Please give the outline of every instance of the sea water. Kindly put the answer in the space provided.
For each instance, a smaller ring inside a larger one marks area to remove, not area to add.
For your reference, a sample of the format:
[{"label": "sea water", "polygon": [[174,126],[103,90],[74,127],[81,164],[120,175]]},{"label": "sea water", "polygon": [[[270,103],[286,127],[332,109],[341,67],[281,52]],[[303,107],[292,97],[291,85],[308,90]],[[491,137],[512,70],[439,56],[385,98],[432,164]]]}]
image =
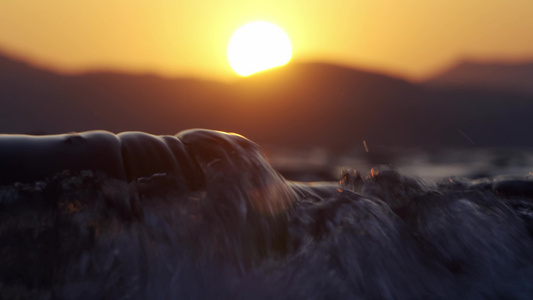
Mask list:
[{"label": "sea water", "polygon": [[62,171],[33,182],[5,184],[0,189],[0,293],[3,299],[503,299],[532,299],[533,292],[533,177],[527,174],[479,179],[449,177],[438,180],[425,180],[403,174],[390,167],[376,168],[362,174],[358,171],[344,170],[336,182],[309,183],[289,181],[278,174],[256,148],[235,142],[222,146],[211,143],[208,147],[212,152],[199,148],[195,159],[200,167],[203,183],[193,188],[177,184],[182,174],[157,173],[130,181],[117,179],[94,171]]}]

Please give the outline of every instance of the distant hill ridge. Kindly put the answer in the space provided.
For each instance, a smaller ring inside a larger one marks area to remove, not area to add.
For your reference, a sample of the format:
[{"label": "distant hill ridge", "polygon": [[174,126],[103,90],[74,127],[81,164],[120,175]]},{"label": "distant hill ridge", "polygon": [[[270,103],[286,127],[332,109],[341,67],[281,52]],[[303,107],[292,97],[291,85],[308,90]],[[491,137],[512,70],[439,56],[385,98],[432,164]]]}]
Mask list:
[{"label": "distant hill ridge", "polygon": [[375,147],[424,147],[473,146],[463,133],[474,142],[474,146],[533,146],[533,141],[529,136],[533,123],[533,97],[524,90],[503,88],[494,91],[493,86],[435,84],[439,77],[420,85],[381,74],[323,63],[291,64],[230,83],[223,83],[190,79],[172,79],[151,75],[137,75],[102,72],[68,76],[53,73],[0,55],[0,133],[58,133],[99,129],[115,132],[137,130],[160,134],[173,134],[185,128],[206,128],[238,132],[262,144],[301,148],[319,146],[342,151],[361,146],[362,140]]},{"label": "distant hill ridge", "polygon": [[486,63],[471,61],[458,64],[431,78],[426,81],[425,85],[433,87],[443,87],[447,88],[458,87],[472,87],[492,90],[497,89],[525,93],[533,95],[533,62],[513,63],[496,62]]}]

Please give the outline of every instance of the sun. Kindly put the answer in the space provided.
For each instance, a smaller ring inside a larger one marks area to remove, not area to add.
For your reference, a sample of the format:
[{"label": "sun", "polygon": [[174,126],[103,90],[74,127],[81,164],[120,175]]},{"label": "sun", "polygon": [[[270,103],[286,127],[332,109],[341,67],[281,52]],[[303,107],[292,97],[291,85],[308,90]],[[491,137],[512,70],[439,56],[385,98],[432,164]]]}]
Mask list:
[{"label": "sun", "polygon": [[264,21],[256,21],[244,25],[235,31],[229,42],[227,52],[229,62],[234,71],[241,76],[247,76],[257,72],[286,64],[291,59],[292,53],[292,47],[288,36],[281,28],[274,24]]}]

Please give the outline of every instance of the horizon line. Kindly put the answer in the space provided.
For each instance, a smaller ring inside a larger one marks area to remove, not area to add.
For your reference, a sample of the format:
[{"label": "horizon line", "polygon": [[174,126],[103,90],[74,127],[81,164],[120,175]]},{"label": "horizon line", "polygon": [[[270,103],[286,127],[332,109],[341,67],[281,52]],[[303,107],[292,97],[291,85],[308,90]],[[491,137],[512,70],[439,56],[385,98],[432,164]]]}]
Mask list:
[{"label": "horizon line", "polygon": [[[80,76],[94,74],[109,74],[139,76],[153,76],[168,79],[176,80],[180,79],[224,83],[232,83],[247,77],[242,77],[236,74],[233,76],[217,76],[201,75],[197,72],[163,72],[155,70],[145,69],[129,69],[114,66],[96,65],[84,67],[59,67],[49,63],[45,62],[6,48],[0,44],[0,56],[13,61],[27,65],[29,67],[62,76]],[[412,76],[398,70],[389,69],[385,67],[373,66],[361,64],[345,63],[334,60],[292,59],[285,65],[259,72],[257,74],[265,72],[274,69],[280,69],[291,65],[304,64],[322,64],[382,75],[407,81],[413,83],[420,83],[428,80],[440,74],[461,64],[507,65],[524,65],[533,63],[533,55],[530,57],[505,57],[501,56],[488,58],[476,57],[463,55],[461,59],[455,59],[443,66],[435,68],[424,76]]]}]

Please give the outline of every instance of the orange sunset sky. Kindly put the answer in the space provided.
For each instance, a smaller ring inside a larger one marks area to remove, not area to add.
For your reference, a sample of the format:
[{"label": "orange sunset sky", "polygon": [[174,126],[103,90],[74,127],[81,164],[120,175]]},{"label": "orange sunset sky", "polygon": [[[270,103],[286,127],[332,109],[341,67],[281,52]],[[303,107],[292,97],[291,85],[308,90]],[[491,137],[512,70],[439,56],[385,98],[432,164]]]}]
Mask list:
[{"label": "orange sunset sky", "polygon": [[422,78],[463,59],[520,61],[533,59],[533,0],[374,0],[289,1],[285,0],[254,1],[227,0],[223,1],[141,0],[0,0],[0,51],[64,72],[80,72],[97,69],[158,73],[168,76],[190,76],[208,79],[229,80],[237,78],[226,59],[226,48],[232,34],[240,25],[257,20],[270,21],[283,28],[290,38],[293,46],[293,61],[322,61],[382,71],[416,80]]}]

